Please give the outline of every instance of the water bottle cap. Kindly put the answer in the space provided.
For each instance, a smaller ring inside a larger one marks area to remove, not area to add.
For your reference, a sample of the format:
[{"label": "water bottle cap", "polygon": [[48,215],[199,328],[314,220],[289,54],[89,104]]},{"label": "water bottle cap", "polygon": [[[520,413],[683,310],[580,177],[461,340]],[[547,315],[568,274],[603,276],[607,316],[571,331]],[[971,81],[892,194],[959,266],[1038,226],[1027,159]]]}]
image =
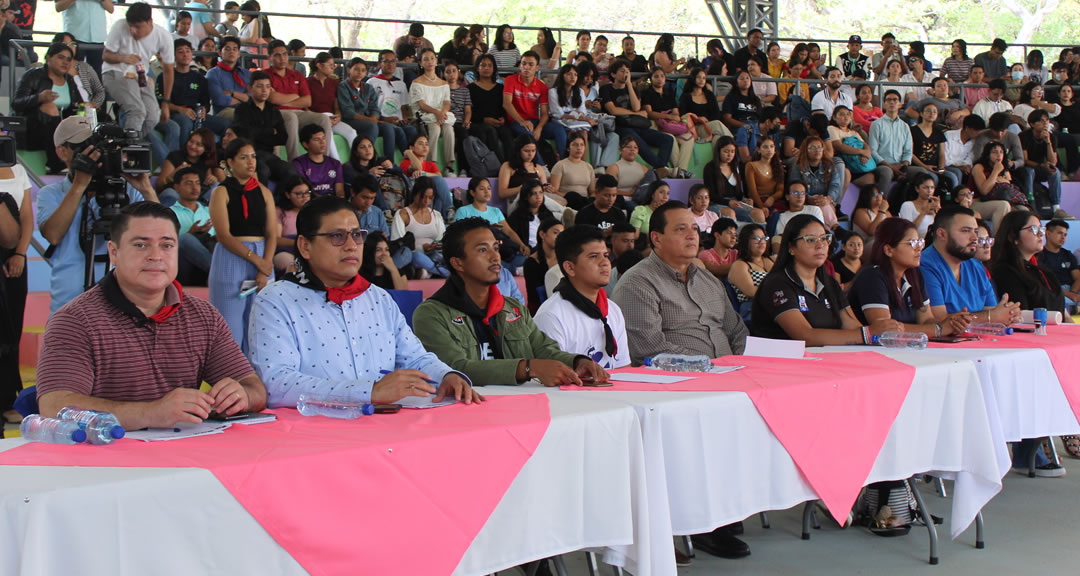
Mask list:
[{"label": "water bottle cap", "polygon": [[120,439],[124,437],[126,432],[124,428],[119,425],[114,425],[110,431],[110,434],[113,439]]},{"label": "water bottle cap", "polygon": [[1011,327],[1006,327],[1004,333],[1007,335],[1012,335],[1014,331],[1013,330]]},{"label": "water bottle cap", "polygon": [[78,430],[73,431],[71,435],[72,440],[77,443],[82,443],[86,441],[87,437],[85,430],[80,429],[76,429]]},{"label": "water bottle cap", "polygon": [[374,408],[374,404],[367,403],[362,406],[362,413],[365,415],[373,415],[375,411]]},{"label": "water bottle cap", "polygon": [[647,367],[651,367],[653,365],[653,361],[652,357],[645,357],[643,361],[643,365]]},{"label": "water bottle cap", "polygon": [[871,343],[875,345],[880,344],[880,335],[872,335],[871,338]]}]

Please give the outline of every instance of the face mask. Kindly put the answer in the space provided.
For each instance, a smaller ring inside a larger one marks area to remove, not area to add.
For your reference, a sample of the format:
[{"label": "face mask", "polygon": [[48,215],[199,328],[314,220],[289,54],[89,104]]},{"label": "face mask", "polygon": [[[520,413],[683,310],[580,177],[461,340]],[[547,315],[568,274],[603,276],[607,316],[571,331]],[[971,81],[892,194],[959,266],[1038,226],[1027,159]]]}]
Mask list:
[{"label": "face mask", "polygon": [[1011,74],[1013,80],[1018,81],[1022,79],[1023,77],[1023,72],[1015,71]]},{"label": "face mask", "polygon": [[1056,82],[1060,82],[1059,83],[1064,81],[1066,77],[1065,74],[1059,74],[1054,74],[1054,78]]}]

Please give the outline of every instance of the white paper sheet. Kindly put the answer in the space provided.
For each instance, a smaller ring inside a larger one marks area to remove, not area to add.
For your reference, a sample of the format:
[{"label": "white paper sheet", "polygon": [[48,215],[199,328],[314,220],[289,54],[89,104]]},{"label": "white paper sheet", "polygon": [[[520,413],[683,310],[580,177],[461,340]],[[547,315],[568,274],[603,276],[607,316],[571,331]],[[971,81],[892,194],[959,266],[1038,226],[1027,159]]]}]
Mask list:
[{"label": "white paper sheet", "polygon": [[743,355],[748,356],[779,358],[803,358],[805,351],[805,342],[796,340],[781,340],[762,338],[750,336],[746,340],[745,347]]},{"label": "white paper sheet", "polygon": [[736,371],[744,368],[744,366],[717,366],[715,365],[710,368],[708,372],[714,374],[723,374]]},{"label": "white paper sheet", "polygon": [[222,433],[231,426],[231,423],[223,422],[205,421],[199,424],[181,423],[172,428],[156,428],[127,432],[126,437],[144,441],[168,441]]},{"label": "white paper sheet", "polygon": [[402,408],[425,409],[440,407],[458,403],[451,395],[442,401],[437,403],[431,401],[435,396],[418,397],[420,396],[408,396],[395,403],[400,404]]},{"label": "white paper sheet", "polygon": [[609,380],[617,382],[644,383],[670,384],[693,379],[689,376],[675,376],[666,374],[628,373],[613,373],[609,375]]}]

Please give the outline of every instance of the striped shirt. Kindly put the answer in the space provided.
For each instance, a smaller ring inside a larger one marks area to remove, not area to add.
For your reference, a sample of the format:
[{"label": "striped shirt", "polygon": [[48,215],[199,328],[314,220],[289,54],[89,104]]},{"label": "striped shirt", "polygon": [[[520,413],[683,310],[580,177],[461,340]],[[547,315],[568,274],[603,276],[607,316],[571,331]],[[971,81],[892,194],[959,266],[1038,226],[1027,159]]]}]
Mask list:
[{"label": "striped shirt", "polygon": [[664,353],[703,355],[713,358],[734,354],[742,354],[749,331],[732,306],[723,283],[710,273],[692,264],[687,269],[685,281],[682,275],[667,264],[655,252],[620,276],[611,299],[618,304],[624,315],[631,358],[635,364],[640,364],[644,358]]},{"label": "striped shirt", "polygon": [[[63,390],[114,401],[144,402],[156,400],[177,387],[198,388],[203,381],[213,384],[226,377],[238,380],[254,372],[218,311],[206,301],[191,297],[184,299],[174,287],[167,291],[166,302],[180,302],[178,309],[164,321],[156,322],[121,308],[133,309],[109,275],[103,282],[74,299],[54,314],[47,323],[37,374],[37,392],[39,397],[49,392]],[[107,294],[106,286],[111,280],[115,289]]]}]

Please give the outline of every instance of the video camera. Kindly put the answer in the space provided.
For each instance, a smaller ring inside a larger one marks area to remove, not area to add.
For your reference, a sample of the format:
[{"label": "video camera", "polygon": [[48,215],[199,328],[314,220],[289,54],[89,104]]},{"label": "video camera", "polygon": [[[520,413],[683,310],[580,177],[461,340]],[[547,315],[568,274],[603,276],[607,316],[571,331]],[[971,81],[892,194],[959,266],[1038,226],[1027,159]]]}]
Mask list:
[{"label": "video camera", "polygon": [[14,116],[0,116],[0,129],[3,133],[0,136],[0,167],[11,167],[17,163],[16,148],[17,148],[16,137],[17,133],[24,133],[26,129],[25,122],[25,118]]},{"label": "video camera", "polygon": [[75,171],[94,174],[89,188],[97,202],[99,208],[98,221],[108,222],[113,218],[130,202],[126,192],[127,183],[122,176],[150,173],[152,169],[152,160],[151,149],[135,130],[125,130],[120,125],[103,123],[97,126],[88,140],[80,145],[84,148],[90,146],[101,155],[96,160],[79,149],[71,165]]}]

